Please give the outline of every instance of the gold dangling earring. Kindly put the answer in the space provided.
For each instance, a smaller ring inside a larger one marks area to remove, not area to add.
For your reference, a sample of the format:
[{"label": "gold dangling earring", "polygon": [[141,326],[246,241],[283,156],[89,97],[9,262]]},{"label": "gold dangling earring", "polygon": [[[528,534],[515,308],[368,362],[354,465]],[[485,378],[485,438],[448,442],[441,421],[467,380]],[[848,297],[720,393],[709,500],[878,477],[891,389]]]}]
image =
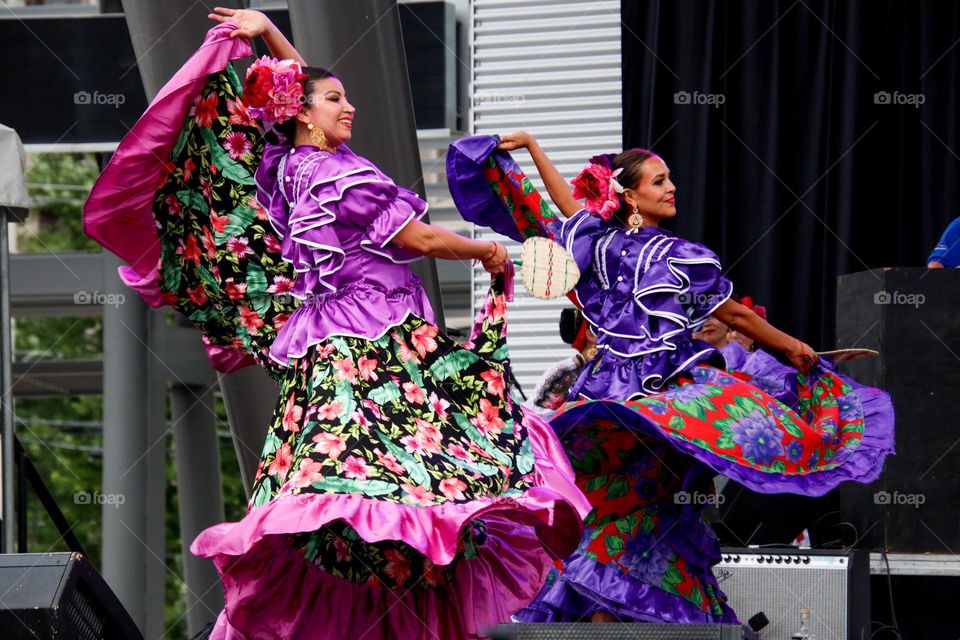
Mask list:
[{"label": "gold dangling earring", "polygon": [[634,206],[633,212],[628,218],[628,226],[632,229],[641,229],[644,225],[644,221],[642,216],[639,212],[638,207]]},{"label": "gold dangling earring", "polygon": [[319,128],[314,126],[313,123],[308,123],[307,126],[310,138],[314,145],[325,150],[329,150],[324,132]]}]

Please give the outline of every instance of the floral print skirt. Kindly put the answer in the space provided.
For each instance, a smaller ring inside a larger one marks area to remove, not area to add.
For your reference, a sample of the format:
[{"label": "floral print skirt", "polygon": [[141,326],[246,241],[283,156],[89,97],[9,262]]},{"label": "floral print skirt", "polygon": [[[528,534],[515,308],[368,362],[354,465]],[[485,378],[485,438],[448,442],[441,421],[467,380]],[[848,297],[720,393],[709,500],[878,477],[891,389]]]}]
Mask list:
[{"label": "floral print skirt", "polygon": [[568,453],[577,474],[577,483],[592,503],[580,547],[553,572],[540,596],[517,617],[527,622],[588,620],[597,611],[624,621],[650,621],[676,623],[732,622],[736,620],[711,570],[720,558],[720,546],[704,512],[717,502],[711,479],[719,472],[756,491],[822,495],[846,480],[869,482],[881,473],[884,457],[892,451],[893,409],[887,394],[836,374],[827,363],[815,366],[806,376],[782,364],[754,376],[699,364],[661,393],[630,401],[584,400],[570,402],[548,419]]},{"label": "floral print skirt", "polygon": [[332,336],[292,363],[280,381],[280,398],[266,441],[246,517],[241,522],[220,524],[202,533],[191,547],[196,554],[214,559],[224,582],[227,606],[214,637],[231,637],[227,629],[256,637],[477,638],[531,602],[557,561],[575,550],[589,506],[574,482],[574,474],[548,425],[511,398],[505,332],[505,299],[500,278],[483,308],[470,341],[462,347],[414,314],[376,339]]},{"label": "floral print skirt", "polygon": [[[414,315],[376,340],[334,336],[314,346],[294,364],[281,383],[281,404],[268,434],[253,489],[250,510],[263,505],[277,496],[346,493],[391,503],[425,507],[468,502],[484,497],[510,498],[522,495],[532,485],[533,457],[530,440],[523,434],[523,414],[509,398],[506,368],[495,353],[503,308],[498,307],[493,318],[487,316],[471,349],[463,349],[424,320]],[[419,584],[426,588],[441,572],[400,540],[368,544],[349,527],[340,525],[297,534],[291,539],[307,558],[329,573],[359,583],[399,589],[423,576],[432,578]],[[482,540],[482,525],[467,528],[457,546],[466,553]]]}]

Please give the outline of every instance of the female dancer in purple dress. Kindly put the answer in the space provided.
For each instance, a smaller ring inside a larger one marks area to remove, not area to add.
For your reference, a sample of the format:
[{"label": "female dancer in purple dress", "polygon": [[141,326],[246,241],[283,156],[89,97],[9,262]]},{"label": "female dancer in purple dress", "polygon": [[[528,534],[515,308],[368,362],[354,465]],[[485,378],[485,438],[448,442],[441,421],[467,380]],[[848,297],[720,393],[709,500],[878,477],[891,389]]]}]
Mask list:
[{"label": "female dancer in purple dress", "polygon": [[[806,344],[772,327],[748,308],[730,299],[733,285],[723,275],[718,257],[704,246],[673,236],[659,227],[660,222],[676,215],[675,187],[663,159],[642,148],[594,158],[570,188],[531,135],[519,132],[496,141],[480,136],[455,142],[448,164],[452,192],[465,216],[512,236],[550,235],[573,255],[581,272],[575,296],[596,336],[598,353],[574,383],[567,403],[548,419],[567,451],[592,508],[579,549],[565,560],[533,604],[517,616],[521,621],[596,621],[727,622],[736,620],[710,569],[721,558],[716,536],[704,516],[704,507],[717,501],[712,489],[712,476],[721,473],[759,492],[822,495],[845,480],[868,482],[877,477],[893,444],[893,414],[888,395],[839,376]],[[784,354],[794,366],[767,367],[757,379],[727,371],[717,349],[690,334],[712,316],[759,343]],[[533,204],[516,202],[532,189],[504,150],[528,149],[555,204],[568,217],[563,221]]]},{"label": "female dancer in purple dress", "polygon": [[[280,393],[244,519],[207,528],[192,544],[192,552],[213,560],[221,574],[227,603],[212,633],[214,638],[474,638],[526,605],[537,593],[555,562],[575,549],[588,507],[556,438],[544,422],[511,397],[505,335],[505,249],[496,243],[474,241],[419,221],[428,205],[348,148],[356,113],[340,80],[327,71],[301,66],[302,59],[262,13],[219,9],[204,45],[158,96],[94,188],[85,210],[86,231],[123,257],[129,256],[132,239],[142,236],[148,260],[132,259],[121,275],[153,305],[172,304],[202,329],[212,361],[222,371],[257,362],[276,379]],[[480,260],[496,280],[469,344],[461,347],[437,330],[425,291],[406,263],[422,256]],[[242,91],[231,61],[253,52],[246,39],[261,35],[279,60],[263,58],[252,66]],[[273,127],[266,134],[254,117]]]}]

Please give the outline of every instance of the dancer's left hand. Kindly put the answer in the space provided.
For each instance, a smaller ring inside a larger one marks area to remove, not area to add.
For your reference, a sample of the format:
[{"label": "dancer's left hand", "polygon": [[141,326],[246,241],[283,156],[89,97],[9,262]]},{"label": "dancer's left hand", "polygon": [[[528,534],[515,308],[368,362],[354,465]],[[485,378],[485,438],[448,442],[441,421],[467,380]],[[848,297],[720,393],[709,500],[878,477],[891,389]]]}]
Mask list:
[{"label": "dancer's left hand", "polygon": [[498,274],[504,271],[508,255],[506,248],[499,243],[493,242],[494,248],[492,254],[487,258],[481,260],[483,268],[489,273],[494,274]]},{"label": "dancer's left hand", "polygon": [[258,11],[242,9],[241,10],[219,7],[215,7],[214,12],[207,15],[211,19],[222,23],[233,22],[239,27],[229,34],[231,38],[241,37],[249,39],[253,39],[266,33],[273,25],[269,18],[264,14]]},{"label": "dancer's left hand", "polygon": [[819,357],[812,347],[801,341],[797,340],[795,347],[787,351],[785,354],[795,368],[804,373],[808,371],[811,365],[818,361]]}]

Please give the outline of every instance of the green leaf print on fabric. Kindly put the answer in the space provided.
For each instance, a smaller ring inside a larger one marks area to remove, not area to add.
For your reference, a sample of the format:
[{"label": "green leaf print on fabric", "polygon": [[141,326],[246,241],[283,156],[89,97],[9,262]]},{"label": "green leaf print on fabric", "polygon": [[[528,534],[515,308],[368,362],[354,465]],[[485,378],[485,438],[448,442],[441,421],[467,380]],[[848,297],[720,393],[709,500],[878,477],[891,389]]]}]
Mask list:
[{"label": "green leaf print on fabric", "polygon": [[499,473],[499,467],[484,463],[472,462],[453,457],[448,454],[442,453],[441,456],[452,464],[473,473],[489,477]]},{"label": "green leaf print on fabric", "polygon": [[518,471],[523,475],[530,473],[534,468],[535,459],[532,450],[532,441],[528,438],[524,440],[519,452],[515,459],[515,464]]},{"label": "green leaf print on fabric", "polygon": [[370,391],[368,395],[373,402],[380,406],[385,406],[398,401],[402,395],[399,387],[396,382],[390,381]]},{"label": "green leaf print on fabric", "polygon": [[615,499],[626,495],[630,490],[630,486],[626,478],[622,477],[618,477],[610,483],[607,494],[607,499]]},{"label": "green leaf print on fabric", "polygon": [[643,515],[640,525],[640,530],[644,533],[649,533],[653,531],[656,525],[656,522],[652,516],[645,512]]},{"label": "green leaf print on fabric", "polygon": [[256,217],[257,211],[245,205],[241,204],[228,213],[228,223],[223,227],[223,231],[214,233],[215,240],[219,245],[227,242],[229,238],[242,234],[250,225]]},{"label": "green leaf print on fabric", "polygon": [[435,363],[430,366],[429,370],[431,374],[437,382],[441,382],[468,368],[480,360],[480,357],[471,352],[461,349],[439,358]]},{"label": "green leaf print on fabric", "polygon": [[223,148],[210,128],[200,127],[200,137],[208,146],[208,151],[213,162],[218,168],[219,173],[232,182],[244,185],[255,186],[254,176],[242,165],[232,159],[227,151]]},{"label": "green leaf print on fabric", "polygon": [[400,491],[399,485],[379,480],[363,480],[335,477],[326,477],[319,481],[312,483],[313,487],[319,490],[332,493],[338,493],[359,494],[367,496],[382,496]]},{"label": "green leaf print on fabric", "polygon": [[495,460],[503,464],[510,464],[511,462],[508,456],[493,445],[480,431],[480,430],[468,421],[467,417],[460,413],[455,413],[454,417],[458,425],[460,426],[467,438]]},{"label": "green leaf print on fabric", "polygon": [[609,479],[607,475],[601,475],[599,476],[595,476],[589,479],[586,484],[586,490],[589,494],[604,487],[607,483]]},{"label": "green leaf print on fabric", "polygon": [[182,205],[203,215],[209,215],[209,205],[199,192],[188,190],[184,190],[176,192],[176,197]]},{"label": "green leaf print on fabric", "polygon": [[628,536],[633,536],[635,531],[638,527],[639,521],[637,517],[631,514],[616,521],[616,529],[622,534]]},{"label": "green leaf print on fabric", "polygon": [[605,540],[606,551],[611,557],[615,557],[622,553],[625,549],[625,543],[623,538],[615,536],[607,536]]}]

